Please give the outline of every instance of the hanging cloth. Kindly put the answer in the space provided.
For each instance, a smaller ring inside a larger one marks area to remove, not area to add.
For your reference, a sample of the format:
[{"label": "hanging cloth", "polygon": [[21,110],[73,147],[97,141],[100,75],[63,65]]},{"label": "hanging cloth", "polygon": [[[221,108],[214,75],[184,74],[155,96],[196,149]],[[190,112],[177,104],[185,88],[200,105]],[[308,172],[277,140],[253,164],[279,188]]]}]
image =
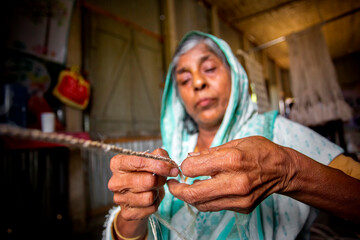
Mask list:
[{"label": "hanging cloth", "polygon": [[351,109],[345,101],[338,83],[335,68],[333,64],[323,35],[320,26],[315,26],[307,30],[289,35],[286,39],[289,49],[291,83],[291,87],[295,102],[290,114],[291,119],[305,125],[310,126],[320,125],[332,120],[338,120],[347,121],[351,119],[352,115]]}]

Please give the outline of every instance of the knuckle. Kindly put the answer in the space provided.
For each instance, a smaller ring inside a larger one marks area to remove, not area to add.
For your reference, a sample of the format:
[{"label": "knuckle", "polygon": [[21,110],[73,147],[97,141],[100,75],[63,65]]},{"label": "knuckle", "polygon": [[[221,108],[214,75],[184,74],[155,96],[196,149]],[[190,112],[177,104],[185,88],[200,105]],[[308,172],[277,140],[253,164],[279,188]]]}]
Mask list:
[{"label": "knuckle", "polygon": [[249,214],[254,208],[255,201],[253,197],[254,196],[250,196],[246,198],[243,204],[243,206],[242,206],[245,211],[248,211]]},{"label": "knuckle", "polygon": [[142,169],[146,166],[146,162],[144,158],[138,157],[136,160],[132,161],[131,160],[131,165],[136,169]]},{"label": "knuckle", "polygon": [[149,206],[153,205],[154,201],[155,201],[156,195],[155,196],[154,192],[145,192],[147,193],[143,193],[143,202],[144,206]]},{"label": "knuckle", "polygon": [[207,203],[203,203],[195,206],[200,212],[205,212],[209,211],[209,207]]},{"label": "knuckle", "polygon": [[229,161],[229,165],[230,165],[232,169],[236,169],[240,168],[241,160],[244,156],[244,154],[241,150],[233,148],[226,153],[228,161]]},{"label": "knuckle", "polygon": [[156,149],[151,153],[154,154],[164,156],[168,156],[167,152],[163,149],[162,148],[158,148]]},{"label": "knuckle", "polygon": [[118,160],[117,156],[115,156],[111,158],[110,163],[110,169],[113,173],[115,171],[118,165]]},{"label": "knuckle", "polygon": [[246,196],[250,194],[252,190],[249,183],[249,179],[247,177],[243,177],[238,181],[237,182],[235,188],[236,188],[238,193],[243,196]]},{"label": "knuckle", "polygon": [[116,183],[115,179],[114,181],[112,176],[108,182],[108,189],[113,192],[117,191],[116,190],[116,186],[115,181]]},{"label": "knuckle", "polygon": [[155,187],[157,184],[157,179],[158,179],[156,175],[150,174],[148,174],[147,176],[147,180],[146,178],[148,184],[151,188]]},{"label": "knuckle", "polygon": [[125,193],[131,189],[128,187],[126,182],[127,180],[126,178],[122,178],[121,181],[117,178],[113,176],[112,176],[108,182],[108,186],[107,184],[109,190],[115,193]]},{"label": "knuckle", "polygon": [[196,196],[194,192],[191,188],[185,188],[184,191],[184,201],[191,204],[195,204],[196,202]]},{"label": "knuckle", "polygon": [[243,209],[246,211],[248,211],[251,207],[251,203],[249,201],[245,201],[243,205]]},{"label": "knuckle", "polygon": [[112,182],[112,178],[110,178],[110,180],[108,182],[107,186],[109,190],[113,192],[114,191],[114,187]]},{"label": "knuckle", "polygon": [[156,185],[157,180],[156,176],[151,175],[153,174],[147,173],[141,178],[139,178],[138,184],[143,186],[146,189],[151,189],[155,187]]},{"label": "knuckle", "polygon": [[124,163],[126,163],[128,158],[127,156],[120,155],[116,155],[110,159],[110,169],[112,172],[116,172],[124,169]]},{"label": "knuckle", "polygon": [[114,194],[113,199],[114,203],[118,205],[122,204],[123,202],[124,204],[123,200],[122,196],[121,196],[118,194]]},{"label": "knuckle", "polygon": [[188,164],[187,161],[184,161],[181,165],[181,169],[182,173],[186,176],[191,176],[191,167],[188,166],[192,164]]},{"label": "knuckle", "polygon": [[195,167],[199,165],[199,162],[196,161],[199,161],[195,159],[191,161],[188,159],[187,159],[183,161],[181,165],[181,170],[184,175],[190,177],[195,177],[197,173],[197,171],[196,171],[198,167]]}]

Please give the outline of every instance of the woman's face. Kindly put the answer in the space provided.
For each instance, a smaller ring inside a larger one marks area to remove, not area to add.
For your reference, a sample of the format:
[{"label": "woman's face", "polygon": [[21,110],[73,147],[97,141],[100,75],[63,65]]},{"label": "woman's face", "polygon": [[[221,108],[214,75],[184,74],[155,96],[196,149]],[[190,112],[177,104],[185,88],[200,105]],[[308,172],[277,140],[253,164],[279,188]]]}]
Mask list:
[{"label": "woman's face", "polygon": [[183,100],[187,112],[194,120],[200,128],[204,128],[211,129],[219,127],[224,116],[230,96],[231,90],[231,79],[229,69],[215,54],[208,50],[207,46],[203,43],[200,43],[188,52],[180,56],[175,72],[176,81],[180,95]]}]

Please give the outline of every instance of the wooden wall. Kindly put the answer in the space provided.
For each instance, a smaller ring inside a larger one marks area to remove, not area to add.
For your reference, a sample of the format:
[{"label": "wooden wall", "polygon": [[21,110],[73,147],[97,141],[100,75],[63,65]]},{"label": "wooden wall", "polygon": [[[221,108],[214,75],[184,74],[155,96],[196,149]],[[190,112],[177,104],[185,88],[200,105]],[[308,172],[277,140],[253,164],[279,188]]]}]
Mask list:
[{"label": "wooden wall", "polygon": [[[210,33],[216,33],[227,42],[235,53],[238,48],[249,49],[256,46],[240,32],[217,17],[217,11],[194,0],[173,1],[175,0],[151,1],[102,1],[92,0],[86,2],[85,10],[83,18],[85,26],[84,37],[84,65],[89,74],[92,87],[92,101],[89,119],[91,136],[96,137],[102,136],[103,138],[134,135],[152,135],[159,131],[159,121],[162,90],[161,86],[165,79],[166,70],[176,45],[186,33],[192,30],[197,30]],[[278,101],[278,90],[276,86],[276,78],[272,75],[266,74],[271,89],[272,109],[277,109]],[[265,53],[257,52],[254,56],[260,63],[264,58],[272,61]],[[275,72],[275,64],[269,64],[264,67],[264,72]],[[145,30],[155,35],[159,38],[147,35]],[[160,38],[166,35],[166,39]]]}]

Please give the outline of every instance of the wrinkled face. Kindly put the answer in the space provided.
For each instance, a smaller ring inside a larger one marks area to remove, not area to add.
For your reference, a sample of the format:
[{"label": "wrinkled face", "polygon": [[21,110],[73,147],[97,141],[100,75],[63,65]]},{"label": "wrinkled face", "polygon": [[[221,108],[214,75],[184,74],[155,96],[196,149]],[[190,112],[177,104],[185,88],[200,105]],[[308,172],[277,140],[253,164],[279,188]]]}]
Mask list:
[{"label": "wrinkled face", "polygon": [[183,100],[187,112],[194,120],[200,128],[218,128],[220,125],[225,113],[229,101],[231,90],[231,79],[229,69],[213,52],[209,51],[207,47],[204,43],[200,43],[185,54],[181,55],[175,70],[176,81],[180,95]]}]

